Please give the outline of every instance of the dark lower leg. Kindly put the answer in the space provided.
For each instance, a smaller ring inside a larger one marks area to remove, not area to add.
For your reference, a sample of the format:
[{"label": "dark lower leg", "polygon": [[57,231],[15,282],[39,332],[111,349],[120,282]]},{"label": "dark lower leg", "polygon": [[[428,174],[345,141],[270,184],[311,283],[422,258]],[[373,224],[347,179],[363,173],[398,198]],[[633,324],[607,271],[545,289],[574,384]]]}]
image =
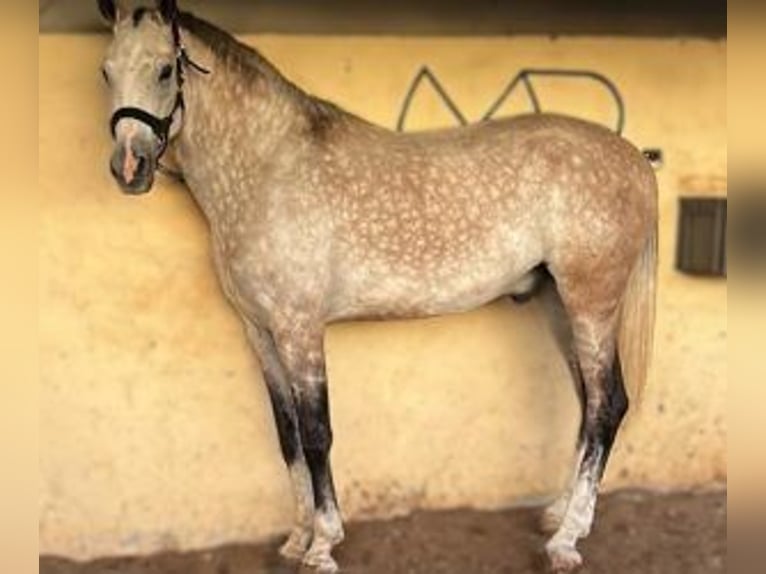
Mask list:
[{"label": "dark lower leg", "polygon": [[279,384],[266,374],[266,381],[278,435],[281,451],[285,462],[288,467],[292,466],[298,457],[301,447],[297,414],[292,398],[289,394],[289,390],[280,388]]},{"label": "dark lower leg", "polygon": [[320,382],[307,389],[303,390],[297,402],[300,421],[301,441],[305,458],[311,473],[315,507],[319,512],[336,505],[334,487],[329,459],[330,450],[332,445],[332,431],[330,422],[328,396],[326,383]]},{"label": "dark lower leg", "polygon": [[601,377],[601,398],[592,416],[586,416],[581,429],[580,439],[584,454],[583,463],[596,469],[599,480],[603,475],[615,438],[616,434],[628,408],[628,398],[625,390],[620,361],[619,353],[615,352],[615,356],[610,369],[606,370]]}]

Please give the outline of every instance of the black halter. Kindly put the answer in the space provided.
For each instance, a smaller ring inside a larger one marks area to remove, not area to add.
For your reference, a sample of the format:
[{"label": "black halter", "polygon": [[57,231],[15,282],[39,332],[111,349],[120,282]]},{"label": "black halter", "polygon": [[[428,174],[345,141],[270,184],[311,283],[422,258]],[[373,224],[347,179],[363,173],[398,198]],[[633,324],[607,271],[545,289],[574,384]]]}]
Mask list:
[{"label": "black halter", "polygon": [[174,43],[176,51],[176,65],[177,93],[174,105],[170,113],[166,116],[161,118],[142,109],[128,106],[117,109],[111,117],[110,126],[112,137],[115,138],[117,125],[122,119],[129,118],[137,120],[149,126],[159,142],[160,148],[157,156],[158,164],[160,168],[159,160],[166,151],[169,141],[169,134],[175,114],[179,111],[184,112],[185,108],[183,90],[185,66],[189,66],[199,72],[205,74],[210,74],[208,70],[197,64],[189,57],[181,40],[177,17],[174,17],[171,23]]}]

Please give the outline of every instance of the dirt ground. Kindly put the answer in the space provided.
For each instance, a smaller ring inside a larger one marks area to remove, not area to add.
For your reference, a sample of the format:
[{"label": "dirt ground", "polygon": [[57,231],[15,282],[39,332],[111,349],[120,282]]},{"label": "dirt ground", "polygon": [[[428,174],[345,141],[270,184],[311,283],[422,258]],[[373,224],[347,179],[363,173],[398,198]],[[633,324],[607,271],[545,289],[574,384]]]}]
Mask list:
[{"label": "dirt ground", "polygon": [[[540,551],[545,540],[536,528],[538,509],[513,509],[497,512],[462,510],[417,513],[405,518],[347,524],[346,541],[335,553],[344,574],[537,574],[546,571]],[[726,572],[726,493],[657,495],[645,493],[623,492],[602,497],[599,503],[596,524],[590,537],[580,544],[587,563],[582,574],[722,574]],[[40,574],[306,574],[307,570],[280,561],[276,552],[278,541],[261,545],[235,545],[198,552],[161,554],[156,556],[105,559],[83,564],[52,557],[40,557]]]}]

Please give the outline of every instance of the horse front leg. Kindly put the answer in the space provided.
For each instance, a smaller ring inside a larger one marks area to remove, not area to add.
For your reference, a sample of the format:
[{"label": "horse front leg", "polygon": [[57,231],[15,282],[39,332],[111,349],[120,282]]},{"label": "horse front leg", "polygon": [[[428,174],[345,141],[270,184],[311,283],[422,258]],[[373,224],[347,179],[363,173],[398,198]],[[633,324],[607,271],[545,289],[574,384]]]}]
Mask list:
[{"label": "horse front leg", "polygon": [[332,548],[343,540],[344,534],[336,497],[329,457],[333,438],[330,417],[323,339],[323,330],[321,326],[292,325],[289,329],[275,332],[275,342],[289,380],[298,416],[301,442],[304,456],[310,472],[315,512],[313,523],[313,542],[302,560],[305,564],[327,574],[337,572],[338,567],[331,555]]},{"label": "horse front leg", "polygon": [[295,523],[287,540],[280,548],[280,554],[289,559],[302,560],[310,546],[313,536],[314,499],[310,472],[303,451],[300,434],[298,415],[289,382],[274,344],[273,338],[269,332],[248,321],[245,321],[248,338],[259,360],[271,403],[282,454],[290,475],[296,510]]}]

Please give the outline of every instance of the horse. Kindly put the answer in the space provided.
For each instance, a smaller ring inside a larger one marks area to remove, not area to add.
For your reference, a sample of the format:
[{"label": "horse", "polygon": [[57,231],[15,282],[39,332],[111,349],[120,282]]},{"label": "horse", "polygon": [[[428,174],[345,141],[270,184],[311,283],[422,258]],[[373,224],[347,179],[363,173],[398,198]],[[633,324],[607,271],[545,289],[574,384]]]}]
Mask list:
[{"label": "horse", "polygon": [[543,511],[542,524],[551,535],[544,548],[553,571],[570,572],[583,563],[575,544],[591,529],[600,480],[628,402],[625,379],[640,390],[646,378],[653,333],[657,246],[657,181],[650,163],[635,146],[601,125],[556,114],[530,114],[448,129],[398,133],[373,124],[297,87],[255,50],[202,19],[181,11],[173,0],[161,0],[133,11],[116,0],[98,0],[99,9],[114,32],[102,69],[112,100],[111,130],[115,145],[109,169],[122,191],[135,196],[151,189],[165,149],[172,148],[183,178],[209,224],[215,270],[226,297],[241,318],[249,344],[259,360],[295,499],[295,524],[279,552],[325,574],[339,571],[331,550],[345,537],[329,459],[332,437],[323,336],[327,324],[339,321],[422,317],[467,311],[504,296],[523,298],[534,293],[542,273],[551,277],[567,315],[572,342],[566,351],[580,400],[582,414],[572,478],[562,495]]}]

